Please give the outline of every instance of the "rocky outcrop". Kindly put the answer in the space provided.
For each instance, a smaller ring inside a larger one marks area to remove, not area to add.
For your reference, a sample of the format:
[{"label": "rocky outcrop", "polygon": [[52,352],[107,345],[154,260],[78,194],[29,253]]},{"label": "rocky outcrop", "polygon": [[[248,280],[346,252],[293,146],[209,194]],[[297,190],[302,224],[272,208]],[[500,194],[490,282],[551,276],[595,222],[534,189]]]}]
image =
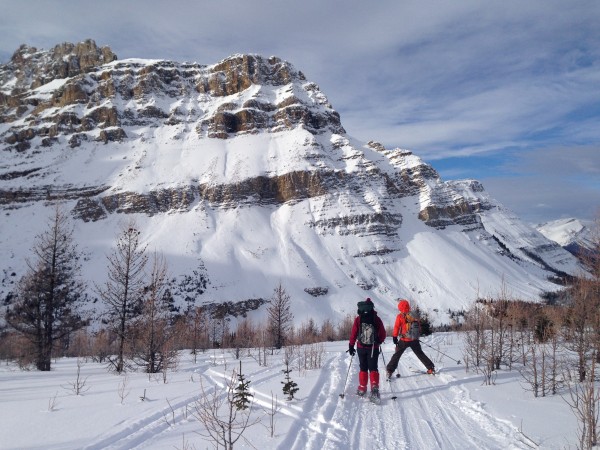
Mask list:
[{"label": "rocky outcrop", "polygon": [[37,188],[8,190],[0,190],[0,205],[6,205],[44,201],[69,200],[74,200],[95,197],[110,188],[106,186],[92,187],[56,186],[49,185]]},{"label": "rocky outcrop", "polygon": [[460,225],[475,225],[479,223],[478,218],[473,212],[477,212],[466,202],[462,201],[455,204],[442,206],[436,205],[429,205],[420,211],[418,217],[428,225],[440,229],[442,229],[448,226],[457,224]]},{"label": "rocky outcrop", "polygon": [[467,228],[476,228],[481,226],[478,213],[488,210],[492,207],[481,183],[475,180],[461,180],[436,183],[430,186],[422,195],[425,205],[419,213],[419,218],[429,225],[436,228],[441,229],[451,225],[461,225]]},{"label": "rocky outcrop", "polygon": [[403,217],[399,214],[383,213],[373,213],[371,214],[360,214],[312,221],[308,225],[320,229],[321,233],[334,232],[339,235],[350,235],[350,234],[362,236],[375,235],[383,235],[392,236],[397,235],[398,229],[401,225]]},{"label": "rocky outcrop", "polygon": [[16,78],[13,91],[17,94],[26,89],[34,89],[44,85],[56,79],[62,79],[74,77],[90,71],[102,65],[118,59],[109,47],[98,47],[93,40],[89,39],[76,44],[64,43],[57,45],[49,51],[43,51],[22,44],[13,55],[9,63],[0,70],[0,84],[3,85],[13,77]]},{"label": "rocky outcrop", "polygon": [[306,81],[302,72],[297,71],[289,64],[276,57],[266,59],[253,55],[235,55],[213,66],[208,75],[197,83],[197,91],[215,96],[227,96],[239,93],[247,89],[252,85],[262,85],[283,86],[295,80]]},{"label": "rocky outcrop", "polygon": [[[254,177],[240,182],[213,186],[205,184],[155,190],[147,193],[123,192],[90,198],[89,194],[81,197],[73,211],[74,216],[86,221],[103,219],[108,213],[144,213],[150,215],[172,211],[187,211],[198,201],[204,201],[210,206],[222,208],[233,208],[241,206],[264,205],[274,205],[297,201],[326,194],[332,190],[342,182],[344,175],[338,172],[293,172],[281,176],[267,177]],[[354,218],[351,225],[365,225],[366,221]],[[23,196],[23,201],[33,198]],[[380,222],[376,218],[373,223]],[[0,191],[0,205],[2,200]]]},{"label": "rocky outcrop", "polygon": [[[255,55],[236,55],[211,66],[163,61],[129,61],[113,62],[117,58],[108,47],[98,48],[94,42],[90,40],[77,44],[62,44],[47,52],[24,46],[20,47],[8,64],[0,67],[0,79],[4,85],[14,78],[13,88],[8,92],[4,90],[0,93],[0,120],[8,123],[20,117],[24,121],[0,134],[5,150],[25,151],[37,147],[54,145],[58,140],[41,140],[47,137],[65,136],[73,148],[78,141],[70,142],[72,134],[86,134],[88,140],[120,142],[127,139],[127,126],[171,126],[183,123],[191,124],[201,137],[226,139],[237,134],[280,131],[301,126],[316,134],[328,130],[338,133],[344,132],[338,113],[333,110],[316,84],[307,82],[303,74],[277,57],[265,58]],[[302,100],[292,92],[275,105],[258,97],[231,99],[235,95],[250,90],[252,86],[268,86],[277,87],[301,84],[310,101]],[[215,109],[183,111],[178,107],[166,112],[154,104],[154,99],[162,97],[175,98],[192,97],[200,94],[222,103]],[[119,132],[101,132],[106,127],[121,127]],[[72,108],[84,104],[84,108]]]}]

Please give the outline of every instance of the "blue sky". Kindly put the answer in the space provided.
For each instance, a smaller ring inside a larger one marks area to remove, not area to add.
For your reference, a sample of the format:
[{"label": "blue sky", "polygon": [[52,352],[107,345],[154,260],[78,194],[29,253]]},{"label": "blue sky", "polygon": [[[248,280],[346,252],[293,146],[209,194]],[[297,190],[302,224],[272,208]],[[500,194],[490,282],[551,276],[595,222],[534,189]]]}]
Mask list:
[{"label": "blue sky", "polygon": [[299,3],[274,0],[108,0],[89,2],[30,0],[22,2],[0,0],[0,62],[6,62],[21,43],[45,49],[65,41],[76,42],[92,37],[99,45],[109,45],[119,57],[155,58],[211,64],[237,52],[280,56],[304,72],[308,79],[317,83],[340,115],[347,133],[357,138],[382,142],[386,147],[409,148],[439,171],[443,179],[474,178],[480,180],[491,195],[529,222],[536,223],[566,217],[593,219],[600,210],[600,0],[469,1],[426,1],[380,0],[373,2],[346,0],[305,0]]}]

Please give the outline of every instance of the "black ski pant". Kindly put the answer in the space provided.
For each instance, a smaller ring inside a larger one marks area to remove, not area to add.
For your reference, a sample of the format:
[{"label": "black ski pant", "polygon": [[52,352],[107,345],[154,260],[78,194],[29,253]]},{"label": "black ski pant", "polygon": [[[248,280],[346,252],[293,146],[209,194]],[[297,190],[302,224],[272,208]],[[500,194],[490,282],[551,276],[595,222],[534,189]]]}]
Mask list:
[{"label": "black ski pant", "polygon": [[396,346],[396,350],[388,363],[386,368],[388,372],[393,373],[397,368],[400,358],[404,352],[407,348],[411,348],[414,353],[419,359],[424,366],[428,369],[434,369],[434,365],[432,361],[425,355],[418,340],[408,341],[400,340]]},{"label": "black ski pant", "polygon": [[358,360],[359,358],[360,371],[378,372],[379,347],[371,348],[373,347],[357,347]]}]

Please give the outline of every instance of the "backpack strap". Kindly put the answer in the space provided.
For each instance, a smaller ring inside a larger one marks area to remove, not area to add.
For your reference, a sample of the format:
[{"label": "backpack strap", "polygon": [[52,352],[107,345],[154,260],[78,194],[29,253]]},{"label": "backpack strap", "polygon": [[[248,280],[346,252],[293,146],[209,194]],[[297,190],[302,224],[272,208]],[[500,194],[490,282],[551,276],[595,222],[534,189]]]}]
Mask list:
[{"label": "backpack strap", "polygon": [[401,328],[401,333],[400,333],[402,338],[406,338],[408,330],[409,323],[407,319],[407,314],[402,312],[401,314],[404,320],[404,323],[402,327]]}]

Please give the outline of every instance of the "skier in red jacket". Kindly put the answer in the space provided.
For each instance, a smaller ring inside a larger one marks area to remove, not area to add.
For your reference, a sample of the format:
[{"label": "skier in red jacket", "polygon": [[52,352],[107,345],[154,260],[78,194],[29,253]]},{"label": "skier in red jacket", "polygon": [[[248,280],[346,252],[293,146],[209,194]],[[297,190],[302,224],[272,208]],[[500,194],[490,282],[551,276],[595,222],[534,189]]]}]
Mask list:
[{"label": "skier in red jacket", "polygon": [[[380,350],[380,346],[384,341],[386,337],[386,332],[382,321],[378,316],[371,299],[367,298],[364,302],[358,302],[358,314],[354,321],[349,342],[349,352],[352,357],[356,352],[358,355],[360,368],[359,375],[359,385],[357,391],[358,396],[363,396],[367,389],[369,379],[371,384],[371,396],[379,399],[379,381],[378,362]],[[355,350],[355,343],[358,349]]]},{"label": "skier in red jacket", "polygon": [[419,318],[416,313],[411,313],[409,302],[404,299],[399,299],[398,308],[400,312],[396,318],[393,331],[393,341],[396,346],[395,352],[386,366],[388,380],[397,367],[401,356],[407,348],[411,348],[414,353],[426,368],[428,374],[435,374],[435,369],[434,364],[425,354],[422,349],[419,341],[420,331],[420,323]]}]

